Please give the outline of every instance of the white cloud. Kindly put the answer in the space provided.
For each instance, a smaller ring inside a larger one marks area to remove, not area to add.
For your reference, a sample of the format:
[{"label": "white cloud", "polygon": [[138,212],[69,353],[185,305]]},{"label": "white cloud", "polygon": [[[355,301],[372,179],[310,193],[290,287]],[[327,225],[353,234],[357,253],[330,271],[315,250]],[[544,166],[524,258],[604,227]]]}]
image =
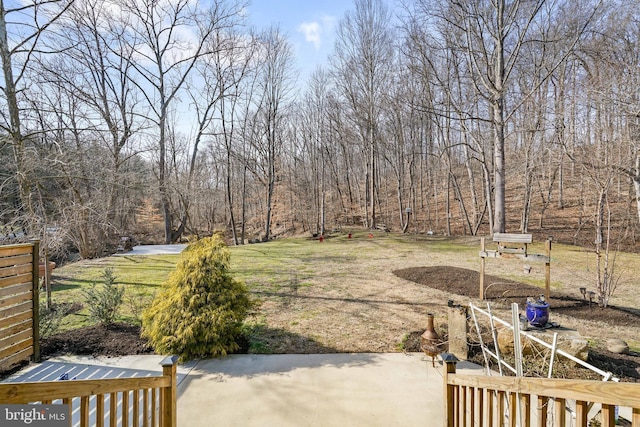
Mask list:
[{"label": "white cloud", "polygon": [[334,29],[335,26],[337,22],[337,18],[334,16],[323,14],[322,19],[324,29],[327,33],[331,33]]},{"label": "white cloud", "polygon": [[313,43],[316,50],[320,48],[322,41],[321,36],[323,31],[321,25],[317,22],[304,22],[298,26],[297,31],[303,33],[307,42]]},{"label": "white cloud", "polygon": [[338,19],[334,16],[322,14],[319,20],[311,22],[304,22],[297,27],[297,31],[303,34],[306,41],[313,44],[316,51],[319,51],[323,45],[331,44],[334,37],[335,27]]}]

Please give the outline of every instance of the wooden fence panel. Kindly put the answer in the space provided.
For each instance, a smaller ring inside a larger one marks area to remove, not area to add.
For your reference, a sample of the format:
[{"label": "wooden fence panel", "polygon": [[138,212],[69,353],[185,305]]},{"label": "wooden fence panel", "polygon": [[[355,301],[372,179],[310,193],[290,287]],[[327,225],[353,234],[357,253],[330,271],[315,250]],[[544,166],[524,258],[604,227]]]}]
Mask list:
[{"label": "wooden fence panel", "polygon": [[31,243],[24,244],[0,246],[0,371],[6,370],[31,357],[35,360],[39,361],[38,296],[39,273],[38,269],[39,251],[39,243],[35,241]]}]

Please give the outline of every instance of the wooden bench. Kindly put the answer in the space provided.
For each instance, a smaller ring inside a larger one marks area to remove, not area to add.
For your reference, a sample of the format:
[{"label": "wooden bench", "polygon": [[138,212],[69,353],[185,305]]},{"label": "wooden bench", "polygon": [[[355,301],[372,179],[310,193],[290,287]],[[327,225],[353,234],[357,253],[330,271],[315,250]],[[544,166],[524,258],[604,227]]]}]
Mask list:
[{"label": "wooden bench", "polygon": [[532,243],[532,234],[504,233],[494,233],[493,237],[493,241],[498,243],[498,254],[521,254],[527,257],[527,245]]}]

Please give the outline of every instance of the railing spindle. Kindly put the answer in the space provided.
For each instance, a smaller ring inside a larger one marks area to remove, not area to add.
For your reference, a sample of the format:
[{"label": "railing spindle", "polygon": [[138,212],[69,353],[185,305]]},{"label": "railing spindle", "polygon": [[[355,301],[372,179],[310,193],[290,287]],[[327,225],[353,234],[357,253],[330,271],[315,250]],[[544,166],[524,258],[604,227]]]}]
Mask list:
[{"label": "railing spindle", "polygon": [[149,427],[149,390],[144,388],[143,393],[143,427]]},{"label": "railing spindle", "polygon": [[158,426],[157,413],[159,409],[157,404],[158,400],[157,390],[158,389],[154,388],[151,391],[151,402],[152,400],[151,409],[151,425],[152,427],[156,427]]},{"label": "railing spindle", "polygon": [[475,426],[476,401],[475,396],[476,398],[476,390],[478,390],[474,387],[470,387],[469,390],[469,420],[470,418],[469,424],[471,427]]},{"label": "railing spindle", "polygon": [[118,393],[114,392],[113,392],[111,393],[110,394],[110,416],[109,414],[110,422],[110,427],[117,427],[117,418],[118,420],[117,411],[117,407]]},{"label": "railing spindle", "polygon": [[602,427],[615,427],[615,406],[611,405],[603,404],[601,409],[602,423]]},{"label": "railing spindle", "polygon": [[83,427],[88,427],[89,425],[89,396],[82,396],[80,399],[80,426]]},{"label": "railing spindle", "polygon": [[139,427],[139,415],[140,417],[139,410],[139,390],[134,390],[133,393],[133,427]]},{"label": "railing spindle", "polygon": [[461,402],[460,413],[461,417],[461,421],[460,426],[462,427],[466,427],[467,425],[468,403],[468,387],[464,386],[460,386],[461,399],[460,397]]},{"label": "railing spindle", "polygon": [[566,400],[562,398],[555,398],[554,401],[554,421],[556,426],[564,427],[566,423]]},{"label": "railing spindle", "polygon": [[104,427],[104,396],[103,394],[100,394],[96,395],[96,427]]},{"label": "railing spindle", "polygon": [[546,396],[537,396],[537,427],[547,427],[547,422],[548,406],[549,398]]},{"label": "railing spindle", "polygon": [[514,392],[510,392],[508,398],[509,396],[509,419],[510,423],[509,423],[511,427],[515,427],[517,426],[516,422],[517,406],[518,402],[517,401],[517,394]]},{"label": "railing spindle", "polygon": [[495,415],[494,406],[495,402],[494,395],[495,392],[492,390],[487,390],[486,399],[486,403],[487,411],[486,409],[487,426],[490,427],[494,427],[494,419]]},{"label": "railing spindle", "polygon": [[640,408],[633,408],[632,417],[632,427],[640,427]]},{"label": "railing spindle", "polygon": [[122,427],[128,427],[129,425],[129,391],[126,391],[122,393]]},{"label": "railing spindle", "polygon": [[522,424],[526,427],[531,427],[531,396],[528,394],[522,394],[520,400],[521,408]]},{"label": "railing spindle", "polygon": [[576,400],[576,427],[587,427],[588,423],[588,412],[589,410],[587,401],[582,401]]},{"label": "railing spindle", "polygon": [[499,427],[503,427],[504,425],[505,408],[506,396],[506,392],[502,391],[498,391],[497,406],[497,417],[499,421],[498,425]]},{"label": "railing spindle", "polygon": [[479,422],[479,424],[481,427],[484,419],[485,410],[484,412],[484,394],[485,390],[481,388],[477,388],[476,390],[477,396],[478,416]]},{"label": "railing spindle", "polygon": [[63,400],[62,398],[62,403],[68,406],[69,415],[71,416],[73,410],[72,405],[72,400],[69,398],[64,398]]}]

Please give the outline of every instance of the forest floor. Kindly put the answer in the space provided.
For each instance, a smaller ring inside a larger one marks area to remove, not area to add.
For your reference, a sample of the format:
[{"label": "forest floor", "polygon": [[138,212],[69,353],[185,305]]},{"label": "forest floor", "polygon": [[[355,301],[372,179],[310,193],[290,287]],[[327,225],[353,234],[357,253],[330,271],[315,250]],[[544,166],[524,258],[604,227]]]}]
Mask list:
[{"label": "forest floor", "polygon": [[[493,313],[504,319],[510,319],[510,302],[517,302],[523,308],[527,297],[541,295],[541,287],[504,278],[522,276],[520,262],[508,267],[492,264],[490,272],[499,272],[500,276],[486,275],[487,301],[477,300],[479,283],[477,241],[395,236],[377,233],[374,239],[341,237],[304,245],[297,241],[251,245],[232,251],[232,259],[252,254],[254,266],[264,258],[270,265],[265,277],[258,277],[246,268],[246,259],[234,268],[247,284],[257,306],[247,320],[246,331],[249,341],[246,351],[252,353],[307,353],[420,351],[418,338],[426,326],[426,313],[434,313],[438,332],[446,337],[446,317],[448,300],[459,303],[491,304]],[[582,299],[576,287],[583,281],[572,279],[564,264],[557,262],[552,270],[551,320],[565,327],[578,330],[590,343],[589,362],[627,381],[640,381],[640,355],[638,351],[640,332],[640,304],[633,286],[621,286],[610,307],[603,309]],[[64,332],[41,341],[43,357],[64,353],[102,355],[141,354],[154,352],[139,336],[139,327],[117,324],[110,328],[91,326]],[[632,349],[628,354],[620,355],[606,351],[606,340],[613,337],[628,340]],[[590,378],[587,373],[577,372],[573,377]],[[534,266],[534,272],[539,276],[541,270]]]}]

